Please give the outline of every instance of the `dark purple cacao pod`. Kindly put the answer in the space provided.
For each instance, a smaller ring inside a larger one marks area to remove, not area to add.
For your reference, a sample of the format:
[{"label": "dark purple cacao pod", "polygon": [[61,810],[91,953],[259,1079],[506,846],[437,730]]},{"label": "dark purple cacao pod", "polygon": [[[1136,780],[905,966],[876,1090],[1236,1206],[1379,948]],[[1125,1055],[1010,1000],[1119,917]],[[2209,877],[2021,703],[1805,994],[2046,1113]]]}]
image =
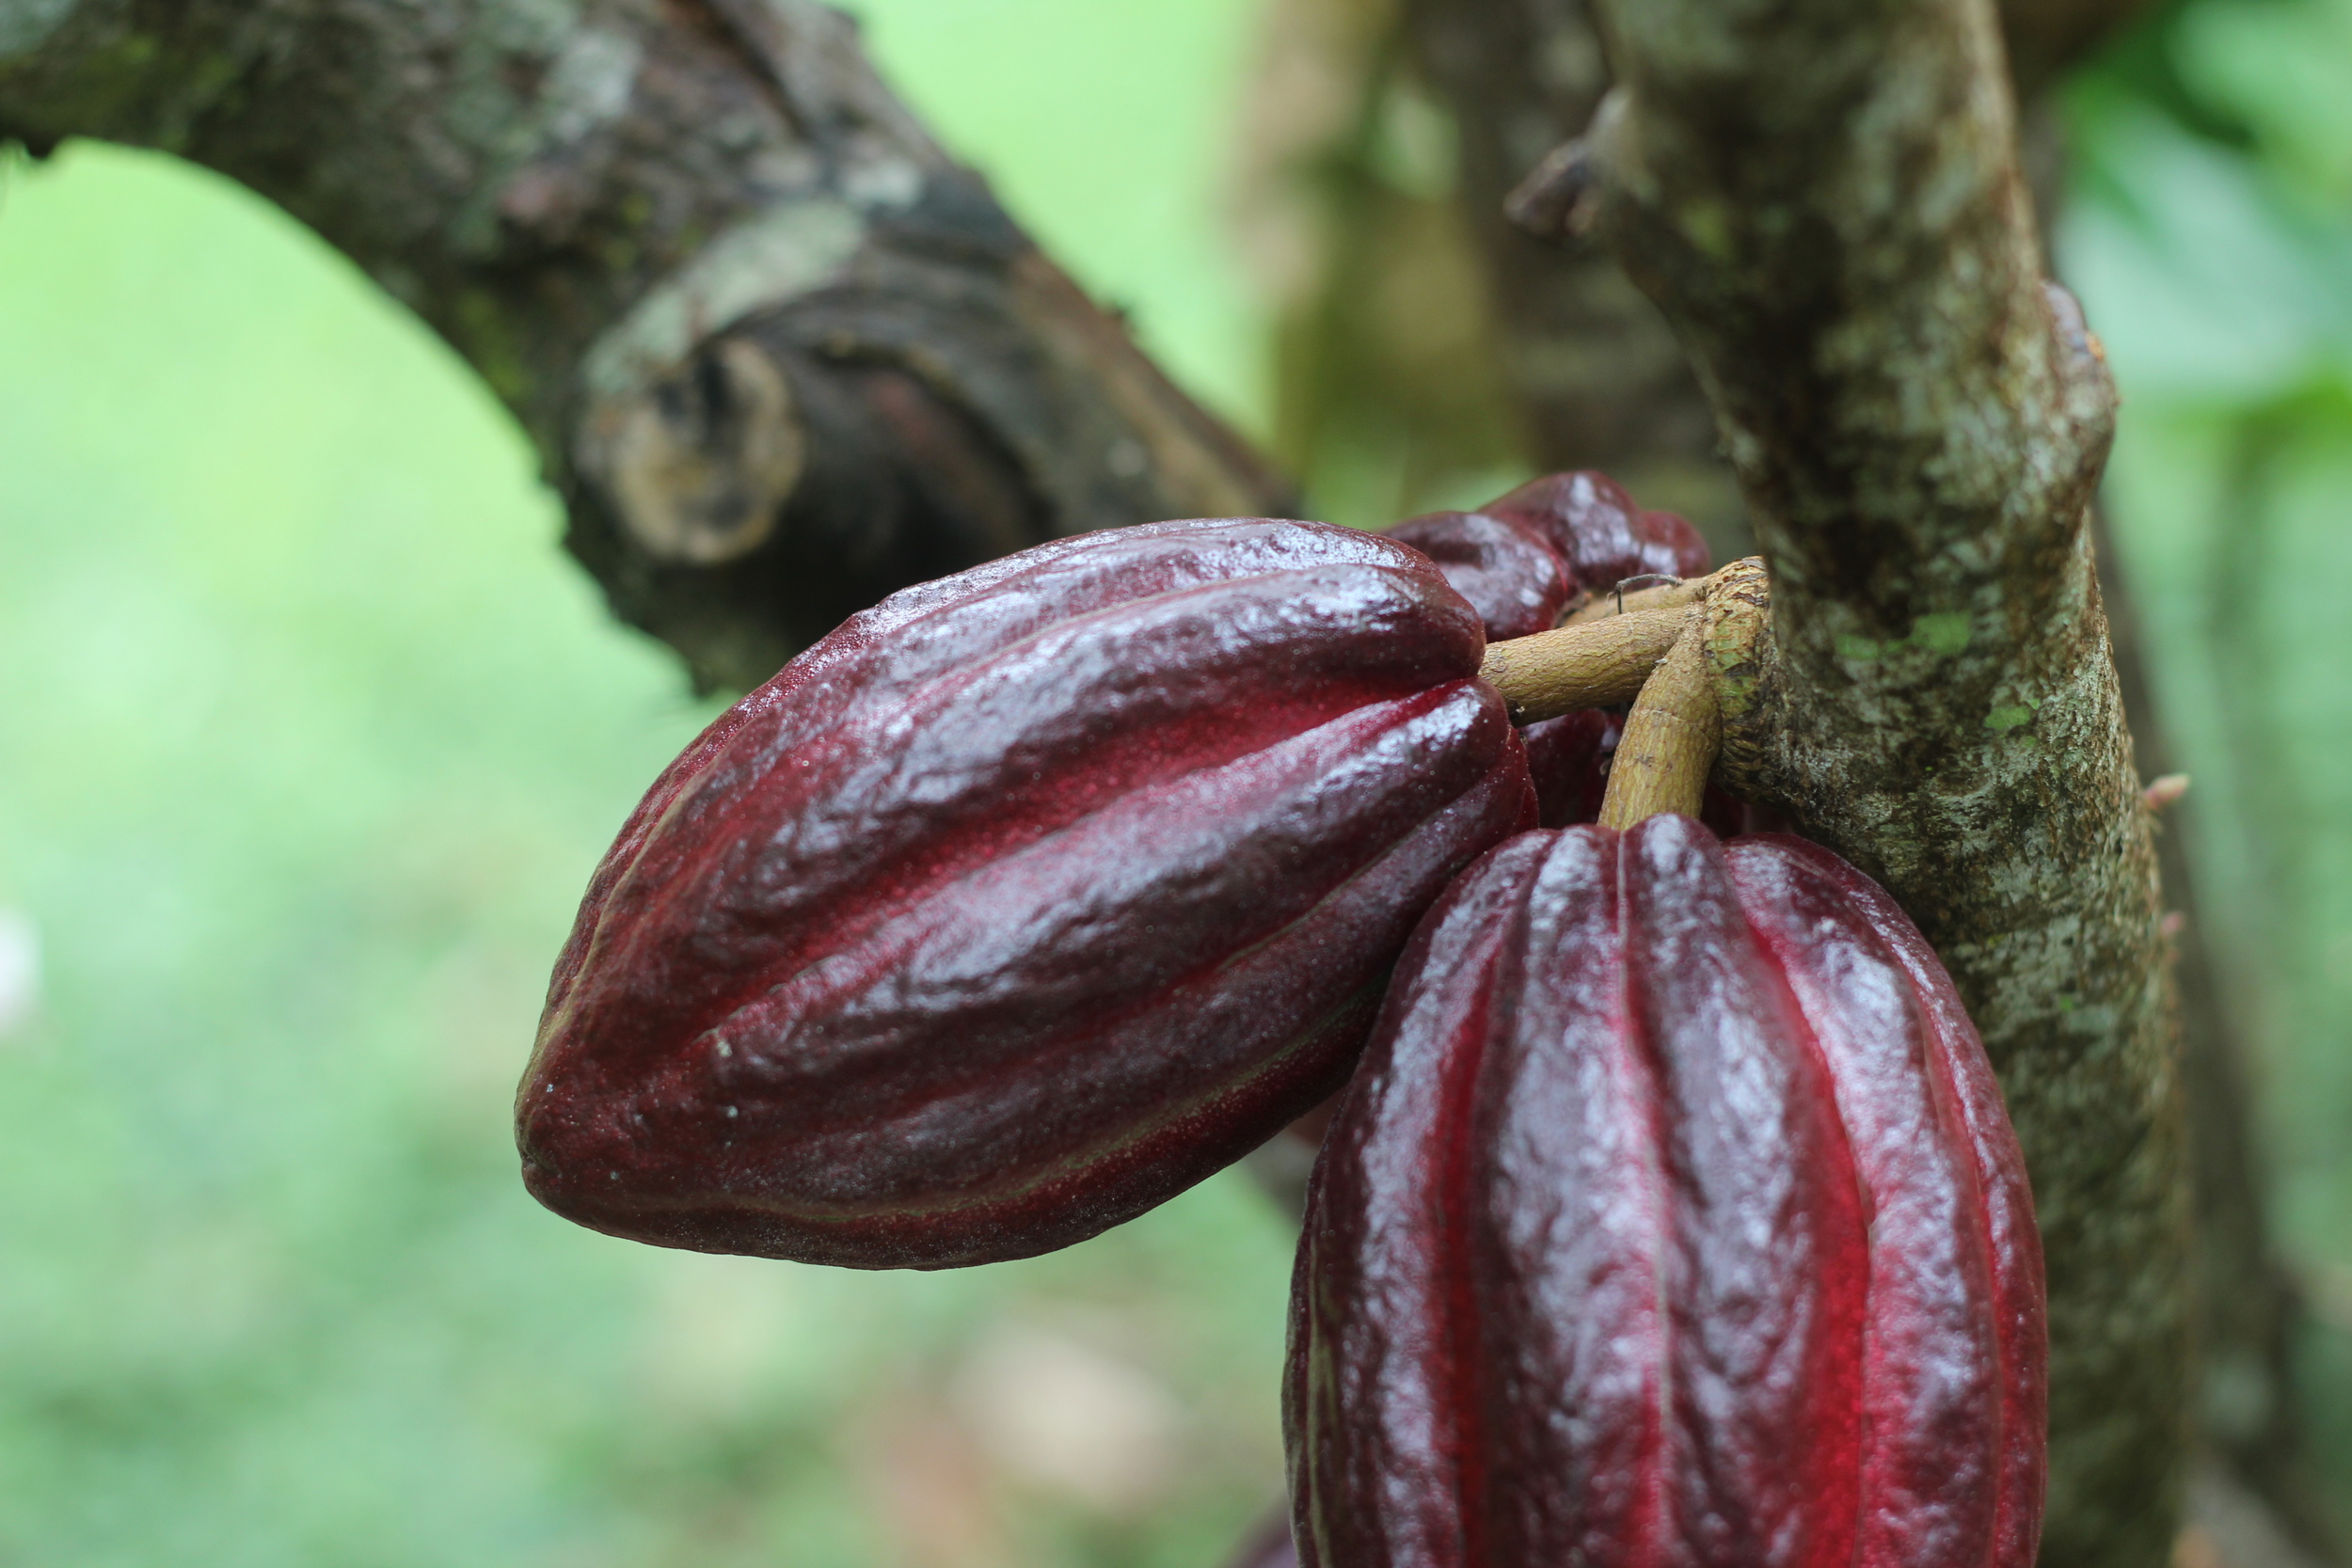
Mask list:
[{"label": "dark purple cacao pod", "polygon": [[1295,1288],[1285,1403],[1300,1560],[1309,1568],[1538,1568],[1556,1563],[1789,1568],[2029,1568],[2042,1496],[2045,1339],[2040,1252],[2022,1161],[1981,1045],[1934,956],[1884,893],[1826,851],[1792,838],[1719,842],[1695,821],[1661,816],[1621,834],[1591,826],[1514,838],[1460,879],[1418,929],[1327,1138],[1311,1186]]},{"label": "dark purple cacao pod", "polygon": [[1388,531],[1389,537],[1410,545],[1429,557],[1448,581],[1479,611],[1489,641],[1502,641],[1550,629],[1579,592],[1579,580],[1559,549],[1534,528],[1477,513],[1447,512],[1410,518]]},{"label": "dark purple cacao pod", "polygon": [[1622,713],[1586,708],[1531,724],[1521,731],[1539,803],[1539,824],[1545,828],[1565,827],[1596,820],[1605,794],[1609,766],[1622,731]]},{"label": "dark purple cacao pod", "polygon": [[1484,641],[1477,617],[1420,555],[1376,536],[1312,524],[1248,519],[1148,525],[1053,543],[897,595],[845,624],[724,716],[657,782],[596,874],[555,976],[516,1114],[527,1184],[547,1206],[596,1229],[662,1244],[860,1266],[943,1267],[1033,1254],[1083,1239],[1168,1198],[1274,1134],[1341,1085],[1368,1030],[1386,974],[1421,913],[1470,860],[1534,819],[1524,753],[1498,695],[1475,679]]},{"label": "dark purple cacao pod", "polygon": [[1620,485],[1600,471],[1580,470],[1539,477],[1478,509],[1483,513],[1531,530],[1557,549],[1584,591],[1604,593],[1626,579],[1649,575],[1687,578],[1704,575],[1709,568],[1709,552],[1695,527],[1675,514],[1640,508]]},{"label": "dark purple cacao pod", "polygon": [[1546,475],[1470,512],[1436,513],[1409,519],[1390,530],[1388,535],[1422,550],[1481,615],[1490,640],[1500,641],[1549,629],[1582,594],[1606,594],[1623,580],[1645,576],[1697,577],[1708,571],[1708,553],[1701,536],[1687,521],[1670,513],[1641,510],[1616,483],[1594,470]]}]

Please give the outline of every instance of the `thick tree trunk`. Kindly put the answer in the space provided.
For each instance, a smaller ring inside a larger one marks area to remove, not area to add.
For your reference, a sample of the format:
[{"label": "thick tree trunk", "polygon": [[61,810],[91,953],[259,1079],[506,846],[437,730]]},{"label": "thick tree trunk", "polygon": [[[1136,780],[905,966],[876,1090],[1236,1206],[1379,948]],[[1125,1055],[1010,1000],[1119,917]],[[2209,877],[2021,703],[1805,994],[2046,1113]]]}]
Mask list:
[{"label": "thick tree trunk", "polygon": [[1947,960],[1998,1065],[2032,1171],[2051,1271],[2053,1478],[2044,1560],[2068,1564],[2155,1564],[2170,1551],[2184,1469],[2188,1372],[2185,1143],[2153,848],[2107,644],[2086,519],[2112,431],[2113,388],[2071,301],[2044,286],[1996,17],[1987,0],[1944,0],[1892,9],[1840,0],[1752,8],[1602,2],[1617,79],[1587,140],[1555,162],[1528,209],[1570,226],[1597,220],[1622,263],[1672,321],[1708,391],[1772,574],[1770,637],[1724,651],[1726,778],[1886,882]]},{"label": "thick tree trunk", "polygon": [[40,150],[73,135],[171,150],[238,179],[310,225],[427,320],[486,378],[529,432],[570,510],[569,546],[605,586],[616,613],[674,643],[709,684],[742,687],[762,680],[800,645],[890,590],[1055,535],[1157,517],[1290,511],[1287,485],[1161,375],[1006,215],[977,175],[954,164],[871,73],[845,17],[801,0],[0,0],[0,130]]},{"label": "thick tree trunk", "polygon": [[[1701,526],[1723,561],[1749,553],[1743,509],[1722,456],[1718,434],[1690,364],[1662,316],[1600,246],[1543,245],[1505,218],[1504,198],[1548,152],[1588,125],[1610,81],[1609,65],[1584,0],[1353,0],[1360,10],[1400,10],[1413,65],[1452,110],[1460,134],[1459,201],[1491,286],[1502,371],[1522,418],[1529,451],[1540,467],[1603,467],[1650,505],[1680,511]],[[2147,0],[2007,0],[2000,14],[2020,100],[2027,102]]]}]

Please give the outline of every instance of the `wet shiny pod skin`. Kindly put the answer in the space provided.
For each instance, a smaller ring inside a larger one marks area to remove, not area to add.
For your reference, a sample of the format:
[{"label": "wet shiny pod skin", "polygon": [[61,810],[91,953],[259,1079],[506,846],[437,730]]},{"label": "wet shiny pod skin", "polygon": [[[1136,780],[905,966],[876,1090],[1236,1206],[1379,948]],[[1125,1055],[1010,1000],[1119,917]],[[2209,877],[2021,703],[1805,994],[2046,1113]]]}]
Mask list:
[{"label": "wet shiny pod skin", "polygon": [[[1620,581],[1650,574],[1685,578],[1703,576],[1710,567],[1707,545],[1692,525],[1671,513],[1642,510],[1615,482],[1594,470],[1553,474],[1531,482],[1472,512],[1432,513],[1398,523],[1387,535],[1422,550],[1480,615],[1490,641],[1547,631],[1585,594],[1605,594]],[[1608,714],[1587,711],[1542,721],[1524,731],[1545,827],[1565,826],[1595,818],[1605,788],[1608,755],[1615,744],[1618,721]]]},{"label": "wet shiny pod skin", "polygon": [[1388,535],[1422,550],[1481,615],[1491,640],[1500,641],[1549,629],[1582,595],[1607,593],[1621,581],[1653,574],[1683,578],[1705,575],[1709,564],[1707,545],[1691,523],[1668,512],[1643,510],[1607,475],[1588,470],[1545,475],[1470,512],[1432,513],[1398,523]]},{"label": "wet shiny pod skin", "polygon": [[1824,850],[1790,838],[1719,841],[1689,818],[1661,816],[1623,834],[1590,826],[1516,837],[1465,874],[1415,934],[1359,1071],[1343,1100],[1311,1186],[1295,1290],[1285,1403],[1300,1560],[1307,1568],[1548,1568],[1554,1564],[1748,1568],[2027,1568],[2035,1556],[2042,1493],[2045,1338],[2040,1252],[2021,1159],[1981,1046],[1936,958],[1883,891]]},{"label": "wet shiny pod skin", "polygon": [[596,872],[556,973],[516,1115],[526,1181],[548,1208],[596,1229],[661,1244],[868,1267],[941,1267],[1030,1255],[1083,1239],[1155,1205],[1233,1160],[1338,1087],[1362,1044],[1387,973],[1420,915],[1471,859],[1535,819],[1524,752],[1497,695],[1474,678],[1485,641],[1478,618],[1421,556],[1379,537],[1315,524],[1245,519],[1150,525],[1057,542],[898,594],[845,624],[722,718],[654,785]]}]

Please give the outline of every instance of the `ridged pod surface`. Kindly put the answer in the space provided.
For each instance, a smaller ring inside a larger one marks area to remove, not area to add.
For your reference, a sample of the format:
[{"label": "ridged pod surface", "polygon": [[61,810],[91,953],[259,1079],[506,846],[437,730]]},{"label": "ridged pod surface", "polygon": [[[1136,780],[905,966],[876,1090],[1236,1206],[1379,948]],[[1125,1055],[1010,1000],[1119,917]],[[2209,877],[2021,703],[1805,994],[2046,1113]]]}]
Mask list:
[{"label": "ridged pod surface", "polygon": [[1689,578],[1706,574],[1709,563],[1706,543],[1691,524],[1671,513],[1643,510],[1607,475],[1589,470],[1557,473],[1531,482],[1470,512],[1435,513],[1406,520],[1389,531],[1389,536],[1422,549],[1481,615],[1491,640],[1499,641],[1548,630],[1581,595],[1606,593],[1623,580],[1651,575]]},{"label": "ridged pod surface", "polygon": [[[1398,523],[1387,536],[1421,549],[1480,615],[1490,641],[1547,631],[1585,594],[1604,594],[1623,580],[1652,574],[1684,578],[1702,576],[1710,568],[1708,548],[1692,525],[1671,513],[1641,510],[1617,483],[1597,471],[1573,471],[1534,480],[1472,512],[1432,513]],[[1524,731],[1545,827],[1594,820],[1601,800],[1621,716],[1585,710],[1540,721]]]},{"label": "ridged pod surface", "polygon": [[2041,1259],[2022,1162],[1983,1051],[1936,958],[1883,891],[1823,849],[1790,838],[1719,841],[1691,819],[1660,816],[1622,834],[1594,827],[1522,834],[1459,879],[1417,932],[1324,1148],[1311,1188],[1295,1289],[1285,1401],[1299,1558],[1306,1568],[2028,1568],[2037,1542],[2043,1480],[2044,1335]]},{"label": "ridged pod surface", "polygon": [[722,718],[657,781],[597,870],[558,967],[516,1114],[526,1182],[548,1208],[597,1229],[661,1244],[850,1265],[937,1267],[1034,1254],[1085,1238],[1162,1201],[1233,1160],[1338,1087],[1367,1033],[1386,974],[1419,917],[1463,865],[1534,818],[1523,751],[1498,695],[1474,678],[1485,642],[1477,617],[1418,554],[1375,536],[1315,524],[1245,519],[1150,525],[1059,541],[898,594],[845,624]]}]

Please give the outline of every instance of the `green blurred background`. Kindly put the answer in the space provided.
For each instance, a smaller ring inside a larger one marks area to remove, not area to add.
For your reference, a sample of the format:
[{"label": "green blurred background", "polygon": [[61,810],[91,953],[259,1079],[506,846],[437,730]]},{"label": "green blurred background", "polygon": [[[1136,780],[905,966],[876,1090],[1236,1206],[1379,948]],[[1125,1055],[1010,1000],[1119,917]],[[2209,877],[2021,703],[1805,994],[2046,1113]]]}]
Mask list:
[{"label": "green blurred background", "polygon": [[[1275,1393],[1289,1246],[1275,1212],[1233,1173],[1100,1241],[1031,1263],[937,1275],[867,1275],[660,1252],[579,1232],[535,1209],[516,1183],[506,1116],[552,955],[593,861],[645,782],[707,716],[666,652],[605,619],[516,434],[455,359],[309,234],[233,186],[164,159],[76,144],[44,166],[0,166],[0,1564],[612,1566],[1213,1564],[1279,1490]],[[2190,770],[2207,920],[2262,1057],[2264,1137],[2281,1229],[2317,1311],[2306,1359],[2331,1469],[2351,1494],[2352,1219],[2352,631],[2321,570],[2352,536],[2352,0],[2203,0],[2169,6],[2078,82],[2068,103],[2080,174],[2058,244],[2128,397],[2110,490],[2176,745]],[[1185,383],[1254,433],[1269,428],[1264,317],[1225,240],[1223,198],[1257,21],[1248,0],[864,0],[872,46],[907,97]]]}]

